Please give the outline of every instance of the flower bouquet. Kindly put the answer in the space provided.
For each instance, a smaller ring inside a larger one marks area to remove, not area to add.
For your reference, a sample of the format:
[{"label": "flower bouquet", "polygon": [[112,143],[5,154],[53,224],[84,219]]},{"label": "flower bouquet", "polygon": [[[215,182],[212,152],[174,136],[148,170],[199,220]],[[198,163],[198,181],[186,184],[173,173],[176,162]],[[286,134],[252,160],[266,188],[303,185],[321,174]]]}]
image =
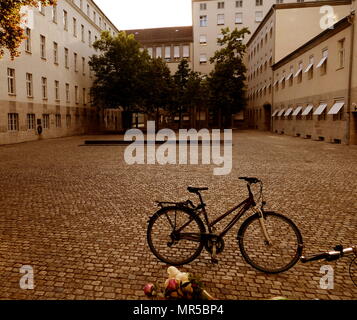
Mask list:
[{"label": "flower bouquet", "polygon": [[149,282],[144,288],[144,292],[146,296],[152,299],[158,299],[181,300],[215,300],[204,288],[203,284],[199,278],[193,276],[192,274],[180,272],[177,268],[173,267],[169,267],[167,271],[168,275],[168,279],[162,284],[158,283],[154,284]]}]

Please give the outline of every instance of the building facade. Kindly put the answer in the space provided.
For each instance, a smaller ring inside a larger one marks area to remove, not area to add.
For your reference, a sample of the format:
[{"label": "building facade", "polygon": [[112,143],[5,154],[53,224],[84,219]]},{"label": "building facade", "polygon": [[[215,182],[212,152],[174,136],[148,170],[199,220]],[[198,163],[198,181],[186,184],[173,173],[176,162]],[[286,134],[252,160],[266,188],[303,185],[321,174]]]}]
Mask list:
[{"label": "building facade", "polygon": [[187,60],[191,69],[192,69],[193,48],[193,29],[191,25],[187,27],[179,27],[157,28],[145,29],[127,30],[126,33],[134,35],[136,40],[141,44],[143,48],[147,50],[149,54],[153,58],[161,58],[165,60],[170,69],[171,73],[175,73],[180,62],[183,58]]},{"label": "building facade", "polygon": [[277,133],[334,143],[357,144],[357,67],[356,63],[357,41],[355,30],[356,19],[354,12],[335,24],[332,29],[328,29],[312,39],[282,59],[272,66],[274,73],[286,76],[286,70],[294,69],[298,77],[292,77],[279,85],[275,91],[272,117],[273,123],[273,131]]},{"label": "building facade", "polygon": [[100,38],[101,31],[106,30],[114,34],[119,32],[92,0],[62,0],[54,7],[24,8],[26,18],[23,25],[27,38],[20,47],[21,56],[12,60],[7,54],[0,62],[0,127],[0,144],[16,143],[46,138],[52,138],[84,133],[88,131],[97,120],[96,112],[90,101],[90,90],[93,80],[93,75],[88,65],[89,59],[95,52],[92,43]]},{"label": "building facade", "polygon": [[[213,65],[209,64],[209,60],[219,48],[217,41],[221,34],[221,29],[228,27],[232,30],[235,28],[241,29],[247,27],[250,31],[252,35],[263,20],[266,15],[274,4],[293,3],[302,3],[308,1],[300,0],[226,0],[222,1],[216,0],[192,0],[192,8],[194,43],[194,55],[193,64],[194,70],[207,74],[213,69]],[[250,35],[242,41],[246,42],[250,39]]]},{"label": "building facade", "polygon": [[[279,88],[285,88],[300,80],[302,74],[303,64],[292,65],[280,70],[273,71],[272,66],[277,62],[323,31],[322,27],[328,28],[351,13],[352,1],[314,1],[314,2],[279,4],[273,6],[264,18],[262,22],[247,43],[247,91],[248,105],[245,112],[245,118],[249,128],[264,130],[272,130],[272,107],[275,102],[275,95],[279,92]],[[329,6],[333,13],[331,20],[327,26],[324,24],[324,20],[320,10],[325,5]],[[304,16],[304,22],[301,23],[300,17]],[[293,29],[294,36],[291,35]]]}]

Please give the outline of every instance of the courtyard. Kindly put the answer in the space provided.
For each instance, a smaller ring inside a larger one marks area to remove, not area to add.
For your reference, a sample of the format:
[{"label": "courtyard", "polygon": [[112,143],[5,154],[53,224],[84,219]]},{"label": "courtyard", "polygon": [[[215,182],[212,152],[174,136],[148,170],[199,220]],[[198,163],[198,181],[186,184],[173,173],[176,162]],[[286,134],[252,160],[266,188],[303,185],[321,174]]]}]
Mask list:
[{"label": "courtyard", "polygon": [[[147,220],[157,209],[154,200],[169,201],[192,199],[197,204],[197,199],[186,191],[187,186],[206,186],[210,189],[203,193],[211,218],[221,213],[246,197],[246,185],[238,180],[238,176],[254,176],[264,181],[267,208],[284,214],[293,220],[299,228],[304,238],[304,254],[312,254],[318,251],[331,249],[339,243],[347,247],[357,244],[357,204],[356,200],[357,180],[357,147],[338,145],[254,131],[234,131],[233,136],[233,171],[228,176],[213,176],[214,165],[166,165],[127,165],[124,160],[124,146],[83,146],[85,139],[118,139],[118,136],[81,136],[40,141],[0,147],[0,299],[145,299],[143,288],[146,283],[165,280],[167,266],[156,259],[150,251],[146,242]],[[316,262],[305,265],[300,263],[283,274],[267,275],[255,270],[242,259],[236,240],[238,224],[227,237],[225,251],[218,256],[219,265],[211,265],[208,253],[204,251],[194,262],[179,269],[201,276],[209,292],[218,299],[238,300],[269,299],[278,295],[291,299],[340,299],[349,300],[357,298],[357,288],[350,279],[348,271],[350,259],[346,258],[335,262]],[[21,277],[20,268],[25,265],[33,266],[35,290],[22,290],[19,285]],[[326,290],[320,288],[320,267],[327,264],[334,268],[334,289]]]}]

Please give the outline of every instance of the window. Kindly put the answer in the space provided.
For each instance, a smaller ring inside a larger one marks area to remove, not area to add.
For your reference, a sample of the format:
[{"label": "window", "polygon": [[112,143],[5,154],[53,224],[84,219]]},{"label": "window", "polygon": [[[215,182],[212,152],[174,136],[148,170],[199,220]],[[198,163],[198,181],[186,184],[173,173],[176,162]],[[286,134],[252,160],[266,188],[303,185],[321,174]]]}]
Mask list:
[{"label": "window", "polygon": [[65,68],[69,68],[69,51],[66,47],[64,50],[65,66]]},{"label": "window", "polygon": [[82,57],[82,74],[85,75],[85,71],[86,61],[84,57]]},{"label": "window", "polygon": [[261,22],[263,19],[263,12],[261,11],[256,11],[255,14],[255,21],[257,22]]},{"label": "window", "polygon": [[207,55],[205,54],[200,54],[200,64],[206,64],[207,62]]},{"label": "window", "polygon": [[85,99],[87,99],[86,88],[83,88],[83,93],[82,97],[83,101],[82,100],[84,106],[85,105],[87,104],[87,100]]},{"label": "window", "polygon": [[38,4],[38,8],[39,12],[43,15],[45,15],[45,9],[41,2],[39,0]]},{"label": "window", "polygon": [[55,4],[52,8],[52,21],[55,23],[57,23],[57,7]]},{"label": "window", "polygon": [[207,15],[203,15],[201,16],[200,17],[200,27],[206,27],[208,26],[208,22]]},{"label": "window", "polygon": [[54,84],[55,92],[55,100],[58,101],[60,100],[60,96],[59,89],[60,91],[59,86],[59,81],[55,80]]},{"label": "window", "polygon": [[65,86],[66,94],[66,102],[69,103],[70,101],[70,86],[67,82]]},{"label": "window", "polygon": [[77,22],[76,18],[73,18],[73,36],[76,37],[77,37]]},{"label": "window", "polygon": [[7,70],[8,82],[8,94],[13,95],[15,95],[16,92],[15,87],[15,69],[8,68]]},{"label": "window", "polygon": [[64,30],[66,30],[67,32],[68,28],[68,14],[66,10],[63,10],[63,20]]},{"label": "window", "polygon": [[78,86],[75,86],[75,103],[78,104],[79,102],[79,95]]},{"label": "window", "polygon": [[202,11],[207,10],[207,4],[205,3],[201,3],[200,6],[200,10]]},{"label": "window", "polygon": [[183,48],[183,58],[189,58],[190,56],[190,46],[188,45],[184,45]]},{"label": "window", "polygon": [[96,13],[97,12],[93,11],[93,20],[95,24],[96,22]]},{"label": "window", "polygon": [[34,130],[35,128],[35,114],[27,114],[27,129],[30,130]]},{"label": "window", "polygon": [[162,58],[162,48],[161,47],[157,47],[156,50],[156,58]]},{"label": "window", "polygon": [[256,6],[262,6],[263,4],[263,0],[256,0]]},{"label": "window", "polygon": [[165,49],[165,59],[166,61],[170,61],[171,59],[171,48],[170,46],[166,46]]},{"label": "window", "polygon": [[62,117],[61,119],[61,114],[56,114],[55,117],[56,128],[61,128],[61,123]]},{"label": "window", "polygon": [[8,116],[8,131],[18,131],[19,129],[19,118],[18,113],[9,113]]},{"label": "window", "polygon": [[85,32],[84,25],[81,25],[81,41],[84,42],[85,42]]},{"label": "window", "polygon": [[30,28],[26,28],[25,33],[26,37],[25,44],[25,51],[29,53],[31,53],[31,30]]},{"label": "window", "polygon": [[90,30],[88,32],[88,41],[90,48],[92,45],[92,34]]},{"label": "window", "polygon": [[40,38],[40,54],[42,59],[46,59],[46,40],[45,36],[41,35]]},{"label": "window", "polygon": [[314,106],[311,104],[309,104],[304,110],[301,115],[306,117],[306,120],[313,120],[313,110]]},{"label": "window", "polygon": [[45,101],[48,97],[47,92],[47,79],[46,77],[42,77],[41,79],[42,93],[42,97]]},{"label": "window", "polygon": [[50,127],[50,115],[48,114],[43,114],[43,128],[45,129],[49,129]]},{"label": "window", "polygon": [[302,77],[303,63],[301,62],[299,62],[297,74],[296,72],[295,77],[299,78],[297,80],[298,83],[300,83],[302,82]]},{"label": "window", "polygon": [[74,53],[74,68],[75,72],[78,72],[78,66],[77,62],[78,58],[77,60],[78,56],[77,53]]},{"label": "window", "polygon": [[328,50],[326,49],[325,48],[322,52],[322,58],[316,67],[321,69],[321,75],[325,75],[327,72],[327,64],[328,54]]},{"label": "window", "polygon": [[68,114],[66,116],[66,124],[67,128],[70,128],[71,126],[71,116],[72,115]]},{"label": "window", "polygon": [[33,78],[32,74],[28,73],[26,73],[26,87],[27,97],[32,98],[33,96]]},{"label": "window", "polygon": [[235,23],[238,24],[242,24],[243,22],[243,13],[241,12],[237,13],[235,15]]},{"label": "window", "polygon": [[58,64],[58,45],[55,41],[53,44],[54,63],[54,64]]},{"label": "window", "polygon": [[101,29],[102,25],[102,19],[103,18],[99,17],[99,26]]},{"label": "window", "polygon": [[290,66],[290,72],[286,79],[288,82],[289,80],[289,86],[292,86],[293,84],[294,66],[293,68],[293,66]]},{"label": "window", "polygon": [[225,23],[225,18],[224,14],[218,14],[217,17],[217,25],[224,25]]},{"label": "window", "polygon": [[340,69],[344,67],[345,59],[345,51],[344,47],[345,39],[343,39],[338,41],[338,68]]},{"label": "window", "polygon": [[329,115],[333,115],[333,120],[335,121],[339,120],[343,120],[343,111],[345,103],[344,101],[336,101],[335,103],[328,113]]},{"label": "window", "polygon": [[224,9],[225,5],[225,3],[221,1],[217,3],[217,8],[220,9]]},{"label": "window", "polygon": [[305,71],[305,73],[308,73],[308,78],[309,80],[313,78],[313,74],[314,68],[313,69],[314,61],[314,56],[310,56],[309,59],[309,64]]},{"label": "window", "polygon": [[314,115],[317,115],[318,116],[318,120],[320,121],[322,120],[326,120],[326,112],[327,104],[325,103],[321,103],[314,113]]},{"label": "window", "polygon": [[207,36],[205,35],[200,35],[200,44],[202,45],[206,45],[207,43]]},{"label": "window", "polygon": [[239,0],[235,2],[235,4],[236,8],[240,8],[243,7],[243,0]]},{"label": "window", "polygon": [[174,57],[175,59],[179,59],[180,57],[180,46],[174,46]]}]

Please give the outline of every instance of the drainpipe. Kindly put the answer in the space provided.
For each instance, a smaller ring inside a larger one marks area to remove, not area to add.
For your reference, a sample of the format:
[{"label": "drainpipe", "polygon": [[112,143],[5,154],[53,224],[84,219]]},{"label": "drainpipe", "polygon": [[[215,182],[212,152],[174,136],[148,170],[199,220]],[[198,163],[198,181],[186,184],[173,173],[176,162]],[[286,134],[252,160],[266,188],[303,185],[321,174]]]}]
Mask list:
[{"label": "drainpipe", "polygon": [[346,134],[347,144],[350,145],[351,143],[350,138],[351,140],[351,132],[350,134],[351,126],[351,104],[352,86],[353,64],[354,48],[355,26],[355,11],[353,10],[349,19],[349,21],[351,24],[351,45],[350,52],[349,71],[348,88],[347,109],[347,115]]}]

